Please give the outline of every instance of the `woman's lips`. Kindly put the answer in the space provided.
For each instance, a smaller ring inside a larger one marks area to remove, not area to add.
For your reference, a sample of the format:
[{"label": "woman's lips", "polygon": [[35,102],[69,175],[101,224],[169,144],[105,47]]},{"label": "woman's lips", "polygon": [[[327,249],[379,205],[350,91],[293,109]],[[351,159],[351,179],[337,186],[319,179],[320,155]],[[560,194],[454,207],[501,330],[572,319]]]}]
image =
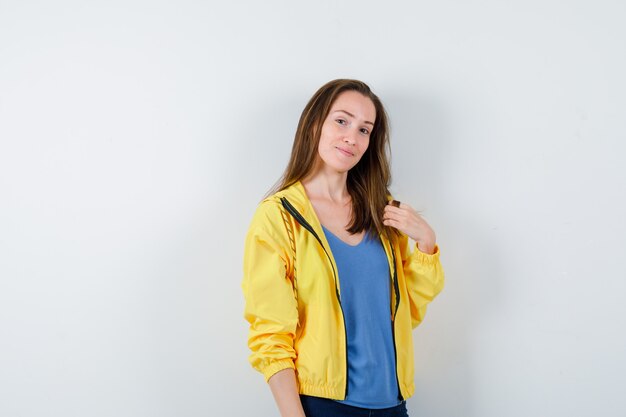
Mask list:
[{"label": "woman's lips", "polygon": [[347,156],[354,156],[354,153],[346,149],[340,147],[336,147],[341,153]]}]

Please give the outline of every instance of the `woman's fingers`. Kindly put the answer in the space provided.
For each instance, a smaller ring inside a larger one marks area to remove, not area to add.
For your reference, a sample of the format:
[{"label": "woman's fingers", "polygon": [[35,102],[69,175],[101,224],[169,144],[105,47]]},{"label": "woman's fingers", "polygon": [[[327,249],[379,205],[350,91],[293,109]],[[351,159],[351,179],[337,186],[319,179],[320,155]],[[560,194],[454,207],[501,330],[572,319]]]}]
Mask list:
[{"label": "woman's fingers", "polygon": [[396,218],[398,219],[403,218],[407,218],[410,216],[418,216],[418,214],[409,206],[403,203],[400,203],[400,207],[392,206],[391,203],[384,207],[383,219],[388,218]]},{"label": "woman's fingers", "polygon": [[393,227],[405,234],[418,243],[419,249],[428,253],[432,253],[435,243],[435,235],[433,230],[417,211],[408,205],[392,199],[384,208],[383,217],[383,225]]},{"label": "woman's fingers", "polygon": [[426,225],[426,221],[409,205],[404,203],[400,203],[398,208],[390,203],[385,206],[383,214],[383,224],[385,224],[385,220],[391,220],[395,221],[391,225],[410,235],[419,234],[421,228]]},{"label": "woman's fingers", "polygon": [[390,226],[399,229],[401,226],[400,222],[397,220],[388,218],[383,220],[383,224],[386,226]]},{"label": "woman's fingers", "polygon": [[401,202],[397,200],[390,200],[388,204],[384,207],[387,209],[398,212],[407,211],[415,212],[415,210],[409,205],[405,203]]},{"label": "woman's fingers", "polygon": [[[406,208],[399,208],[388,205],[385,208],[383,215],[383,224],[392,226],[401,229],[405,229],[409,224],[414,223],[417,219],[415,218],[416,214],[413,213]],[[390,223],[385,223],[385,221],[390,221]]]}]

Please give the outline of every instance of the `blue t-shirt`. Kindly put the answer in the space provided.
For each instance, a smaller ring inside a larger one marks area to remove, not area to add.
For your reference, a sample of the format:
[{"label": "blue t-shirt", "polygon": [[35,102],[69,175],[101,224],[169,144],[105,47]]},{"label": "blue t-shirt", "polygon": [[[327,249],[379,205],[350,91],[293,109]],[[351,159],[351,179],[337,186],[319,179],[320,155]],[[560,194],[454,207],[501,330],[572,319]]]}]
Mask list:
[{"label": "blue t-shirt", "polygon": [[342,403],[354,406],[373,409],[393,407],[400,404],[396,374],[395,352],[393,342],[390,300],[390,274],[388,260],[379,238],[367,234],[358,245],[352,246],[344,242],[323,227],[338,269],[342,305],[347,331],[348,363],[348,395]]}]

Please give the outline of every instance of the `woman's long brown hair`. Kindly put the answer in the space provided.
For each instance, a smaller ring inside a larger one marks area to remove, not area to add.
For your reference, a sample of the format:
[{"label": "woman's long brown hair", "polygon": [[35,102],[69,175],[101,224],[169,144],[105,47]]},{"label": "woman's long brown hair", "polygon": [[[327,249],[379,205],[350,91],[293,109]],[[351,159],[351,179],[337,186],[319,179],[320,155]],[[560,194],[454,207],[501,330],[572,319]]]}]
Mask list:
[{"label": "woman's long brown hair", "polygon": [[370,89],[368,85],[358,80],[346,79],[338,79],[329,82],[321,87],[308,102],[301,115],[294,140],[290,159],[284,173],[272,191],[282,190],[305,178],[313,169],[317,157],[322,125],[327,117],[334,102],[340,94],[346,91],[356,91],[369,98],[375,106],[376,118],[370,136],[369,146],[359,162],[348,172],[347,188],[352,200],[352,218],[347,230],[352,234],[364,231],[379,234],[389,228],[384,226],[382,222],[383,209],[387,203],[388,189],[391,179],[389,159],[389,127],[387,115],[381,101]]}]

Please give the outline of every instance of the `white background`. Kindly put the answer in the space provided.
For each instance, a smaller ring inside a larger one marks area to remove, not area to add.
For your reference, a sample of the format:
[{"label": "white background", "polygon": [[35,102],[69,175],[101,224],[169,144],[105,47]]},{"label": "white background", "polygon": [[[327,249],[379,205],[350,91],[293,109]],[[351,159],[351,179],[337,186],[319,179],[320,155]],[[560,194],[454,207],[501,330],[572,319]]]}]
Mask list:
[{"label": "white background", "polygon": [[416,395],[407,402],[412,417],[621,416],[626,415],[626,302],[626,191],[626,76],[624,2],[547,0],[399,2],[362,1],[175,1],[0,1],[0,416],[75,416],[278,416],[271,395],[260,374],[249,368],[240,284],[243,238],[256,204],[285,168],[299,114],[313,91],[330,79],[348,77],[366,80],[385,103],[392,121],[393,190],[397,198],[418,208],[437,232],[448,284],[416,333]]}]

